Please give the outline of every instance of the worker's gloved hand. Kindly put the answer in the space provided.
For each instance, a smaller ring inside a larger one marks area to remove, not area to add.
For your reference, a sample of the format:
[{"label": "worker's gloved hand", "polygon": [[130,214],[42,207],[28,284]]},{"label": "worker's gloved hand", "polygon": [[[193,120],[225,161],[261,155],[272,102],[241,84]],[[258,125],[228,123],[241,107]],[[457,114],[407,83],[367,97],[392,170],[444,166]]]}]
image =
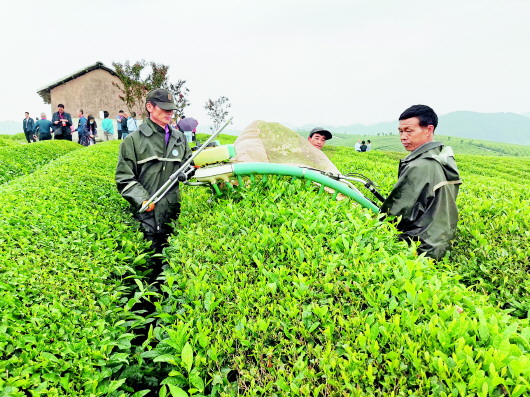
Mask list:
[{"label": "worker's gloved hand", "polygon": [[[147,207],[145,211],[145,212],[149,212],[153,211],[155,207],[155,203],[151,202]],[[142,207],[144,206],[147,201],[147,200],[142,202]]]}]

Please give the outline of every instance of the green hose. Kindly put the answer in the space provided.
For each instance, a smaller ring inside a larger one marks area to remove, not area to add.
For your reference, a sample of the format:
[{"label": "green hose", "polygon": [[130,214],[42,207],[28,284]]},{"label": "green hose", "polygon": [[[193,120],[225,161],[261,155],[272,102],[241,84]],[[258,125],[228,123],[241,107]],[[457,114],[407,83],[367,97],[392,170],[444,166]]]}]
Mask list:
[{"label": "green hose", "polygon": [[360,193],[350,188],[341,182],[326,176],[319,172],[310,169],[282,164],[272,163],[254,163],[233,163],[233,172],[235,176],[251,176],[256,174],[263,175],[267,174],[289,176],[296,178],[303,178],[320,184],[328,187],[349,197],[359,203],[362,207],[370,209],[375,213],[379,213],[379,208]]}]

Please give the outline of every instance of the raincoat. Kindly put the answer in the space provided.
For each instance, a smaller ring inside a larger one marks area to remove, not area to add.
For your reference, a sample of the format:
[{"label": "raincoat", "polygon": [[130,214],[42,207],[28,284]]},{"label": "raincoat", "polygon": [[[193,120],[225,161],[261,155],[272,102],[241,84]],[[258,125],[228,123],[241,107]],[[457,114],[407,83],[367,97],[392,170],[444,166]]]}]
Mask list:
[{"label": "raincoat", "polygon": [[119,156],[115,178],[119,193],[131,204],[131,208],[135,217],[140,223],[144,232],[150,235],[171,233],[172,229],[167,223],[178,217],[180,210],[180,196],[178,183],[156,204],[154,210],[149,212],[138,213],[143,201],[148,200],[169,178],[191,155],[191,150],[185,141],[183,134],[179,131],[169,127],[171,135],[167,147],[165,143],[165,130],[150,120],[146,120],[138,129],[123,140],[120,146]]},{"label": "raincoat", "polygon": [[446,148],[441,142],[428,142],[415,150],[401,160],[399,165],[398,180],[392,191],[381,207],[382,212],[401,217],[397,227],[402,233],[399,238],[406,240],[420,241],[418,252],[439,260],[445,253],[455,233],[458,220],[458,210],[456,204],[456,200],[461,182],[451,146]]}]

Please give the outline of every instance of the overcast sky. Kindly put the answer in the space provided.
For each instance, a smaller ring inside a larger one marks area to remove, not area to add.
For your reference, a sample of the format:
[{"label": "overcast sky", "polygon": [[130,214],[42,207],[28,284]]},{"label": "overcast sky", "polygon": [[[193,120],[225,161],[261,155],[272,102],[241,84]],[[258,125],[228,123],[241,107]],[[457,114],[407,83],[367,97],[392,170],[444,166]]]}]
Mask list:
[{"label": "overcast sky", "polygon": [[332,125],[369,124],[396,120],[405,107],[420,103],[430,105],[440,115],[459,110],[530,113],[530,0],[342,0],[232,0],[202,1],[138,0],[116,1],[109,0],[65,1],[1,0],[0,29],[2,41],[0,120],[22,120],[26,110],[34,116],[51,108],[36,94],[36,90],[99,60],[111,68],[112,63],[144,59],[170,65],[170,80],[186,79],[191,103],[186,115],[196,117],[202,125],[210,123],[203,107],[206,99],[226,96],[231,100],[234,127],[242,129],[255,120],[275,121],[290,125],[311,123]]}]

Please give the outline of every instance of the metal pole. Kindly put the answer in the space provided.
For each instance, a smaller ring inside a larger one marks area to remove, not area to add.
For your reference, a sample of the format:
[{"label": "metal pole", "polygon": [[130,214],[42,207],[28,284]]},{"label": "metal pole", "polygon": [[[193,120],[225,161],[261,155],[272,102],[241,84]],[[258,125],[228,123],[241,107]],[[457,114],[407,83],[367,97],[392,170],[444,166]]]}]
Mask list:
[{"label": "metal pole", "polygon": [[228,124],[230,124],[233,118],[231,117],[215,132],[211,135],[205,143],[198,148],[188,160],[184,162],[178,170],[174,172],[166,182],[154,193],[143,205],[138,212],[141,213],[145,211],[151,203],[156,203],[165,196],[170,189],[178,182],[178,176],[185,170],[190,166],[196,156],[212,142],[223,130]]}]

